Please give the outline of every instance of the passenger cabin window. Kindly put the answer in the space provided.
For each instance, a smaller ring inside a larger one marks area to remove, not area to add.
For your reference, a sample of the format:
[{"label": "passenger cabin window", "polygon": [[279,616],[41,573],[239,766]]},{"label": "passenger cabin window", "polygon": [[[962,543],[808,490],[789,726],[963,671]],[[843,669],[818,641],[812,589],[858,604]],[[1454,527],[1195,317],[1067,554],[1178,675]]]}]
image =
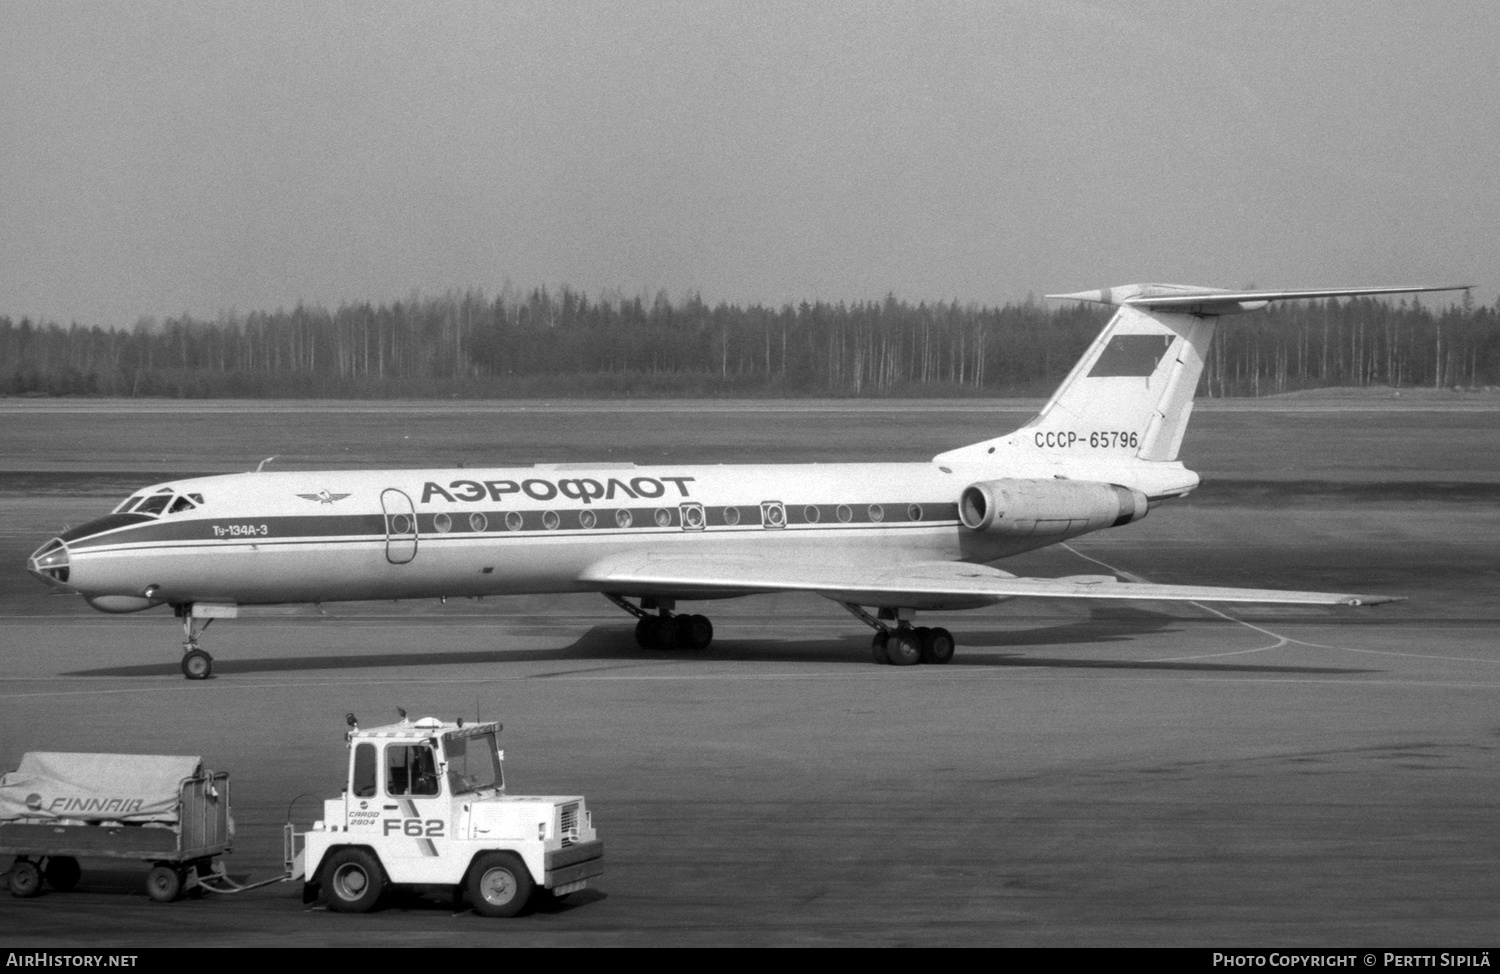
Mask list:
[{"label": "passenger cabin window", "polygon": [[387,794],[391,796],[436,796],[439,790],[434,749],[428,745],[393,745],[386,747],[386,774]]},{"label": "passenger cabin window", "polygon": [[353,796],[357,798],[366,798],[375,797],[377,792],[377,763],[375,745],[368,743],[361,743],[356,746],[354,758],[351,786]]}]

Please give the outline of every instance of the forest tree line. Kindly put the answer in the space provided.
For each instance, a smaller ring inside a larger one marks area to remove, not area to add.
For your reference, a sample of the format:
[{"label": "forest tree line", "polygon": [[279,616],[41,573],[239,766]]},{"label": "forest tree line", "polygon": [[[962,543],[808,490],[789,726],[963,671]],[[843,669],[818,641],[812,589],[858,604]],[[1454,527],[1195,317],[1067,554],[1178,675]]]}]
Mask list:
[{"label": "forest tree line", "polygon": [[[1040,396],[1051,391],[1095,336],[1113,309],[1081,304],[1042,305],[1030,300],[997,308],[897,301],[739,307],[666,297],[592,300],[578,291],[537,289],[527,293],[465,293],[392,302],[221,315],[212,322],[186,317],[139,321],[133,328],[68,327],[0,316],[0,395],[89,395],[137,397],[310,397],[869,396]],[[1412,301],[1364,298],[1283,303],[1261,312],[1223,319],[1201,382],[1201,396],[1259,396],[1321,386],[1476,387],[1500,384],[1500,307],[1478,307],[1465,299],[1436,311]]]}]

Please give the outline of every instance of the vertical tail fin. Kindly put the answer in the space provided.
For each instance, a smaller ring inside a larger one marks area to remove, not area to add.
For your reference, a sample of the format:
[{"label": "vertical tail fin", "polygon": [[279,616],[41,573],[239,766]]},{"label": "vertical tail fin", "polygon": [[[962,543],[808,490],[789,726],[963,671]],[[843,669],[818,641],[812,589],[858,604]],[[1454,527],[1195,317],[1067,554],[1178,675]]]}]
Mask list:
[{"label": "vertical tail fin", "polygon": [[1024,430],[1035,448],[1073,453],[1086,447],[1090,454],[1101,457],[1175,461],[1192,411],[1193,398],[1215,329],[1215,319],[1182,314],[1139,309],[1127,305],[1120,308],[1034,420]]},{"label": "vertical tail fin", "polygon": [[1449,290],[1459,287],[1400,287],[1291,291],[1235,291],[1176,285],[1144,284],[1047,297],[1116,305],[1118,310],[1038,415],[1019,431],[939,455],[936,461],[982,461],[1000,450],[1048,453],[1062,456],[1171,462],[1176,460],[1192,410],[1193,399],[1219,316],[1261,309],[1274,300]]}]

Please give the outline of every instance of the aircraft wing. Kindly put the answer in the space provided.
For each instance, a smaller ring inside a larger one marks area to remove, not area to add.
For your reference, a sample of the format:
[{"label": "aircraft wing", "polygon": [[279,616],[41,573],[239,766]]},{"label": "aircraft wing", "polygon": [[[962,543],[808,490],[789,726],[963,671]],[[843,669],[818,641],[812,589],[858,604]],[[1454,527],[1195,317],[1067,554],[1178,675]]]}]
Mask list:
[{"label": "aircraft wing", "polygon": [[738,555],[655,555],[643,552],[613,556],[596,563],[582,574],[578,581],[601,591],[627,595],[653,595],[686,599],[724,597],[762,593],[803,591],[858,605],[921,608],[966,608],[992,604],[1011,597],[1155,600],[1324,605],[1365,605],[1402,600],[1391,596],[1123,582],[1105,574],[1056,578],[1023,578],[988,566],[946,562],[926,562],[881,566],[838,561],[789,563],[780,559]]}]

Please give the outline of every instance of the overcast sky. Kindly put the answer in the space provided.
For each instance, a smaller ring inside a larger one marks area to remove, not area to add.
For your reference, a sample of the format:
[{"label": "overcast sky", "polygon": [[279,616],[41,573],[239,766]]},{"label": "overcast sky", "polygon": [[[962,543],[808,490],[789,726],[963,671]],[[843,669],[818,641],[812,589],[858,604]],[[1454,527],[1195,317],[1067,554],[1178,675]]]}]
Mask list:
[{"label": "overcast sky", "polygon": [[1145,281],[1272,287],[1475,282],[1479,301],[1494,301],[1500,240],[1500,3],[1355,1],[1124,2],[600,3],[0,2],[0,314],[105,325],[132,324],[139,316],[199,315],[437,294],[453,289],[567,284],[591,294],[700,293],[710,304],[898,298],[996,304],[1034,294]]}]

